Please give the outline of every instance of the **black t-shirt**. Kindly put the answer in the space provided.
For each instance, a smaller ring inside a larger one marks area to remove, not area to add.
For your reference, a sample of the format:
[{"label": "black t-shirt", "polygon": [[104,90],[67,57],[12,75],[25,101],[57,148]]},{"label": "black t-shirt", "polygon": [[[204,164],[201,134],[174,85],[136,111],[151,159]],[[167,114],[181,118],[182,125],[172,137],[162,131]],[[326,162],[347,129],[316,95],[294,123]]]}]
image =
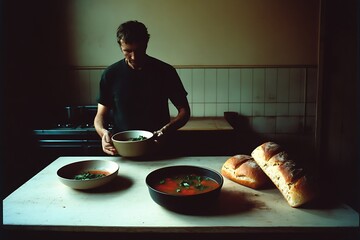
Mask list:
[{"label": "black t-shirt", "polygon": [[186,99],[187,93],[175,69],[170,65],[152,57],[148,56],[146,62],[141,70],[135,70],[129,67],[124,58],[110,66],[103,72],[100,83],[100,90],[98,102],[103,105],[110,108],[113,112],[113,125],[114,123],[113,133],[132,129],[154,131],[158,130],[170,121],[169,106],[169,100],[176,106],[184,106],[184,104],[188,104]]}]

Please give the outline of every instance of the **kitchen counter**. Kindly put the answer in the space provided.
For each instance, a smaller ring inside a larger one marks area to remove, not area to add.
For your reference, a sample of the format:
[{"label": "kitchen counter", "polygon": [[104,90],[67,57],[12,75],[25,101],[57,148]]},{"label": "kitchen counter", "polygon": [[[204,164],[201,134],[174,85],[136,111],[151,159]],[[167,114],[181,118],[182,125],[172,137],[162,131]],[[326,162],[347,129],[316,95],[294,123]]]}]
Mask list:
[{"label": "kitchen counter", "polygon": [[233,154],[237,151],[236,144],[236,132],[224,117],[191,117],[186,125],[178,130],[176,136],[175,144],[170,152],[179,152],[180,155],[192,156],[217,155],[229,155]]},{"label": "kitchen counter", "polygon": [[186,125],[179,129],[181,131],[210,131],[223,130],[221,131],[229,130],[233,130],[233,127],[228,123],[224,117],[193,117],[191,118],[190,118]]},{"label": "kitchen counter", "polygon": [[[34,231],[40,233],[83,233],[87,232],[117,234],[130,234],[134,238],[143,234],[166,234],[167,237],[194,236],[211,233],[211,236],[225,239],[227,235],[232,239],[235,234],[238,239],[242,237],[271,236],[268,234],[291,234],[294,240],[296,236],[315,235],[319,238],[329,239],[333,236],[347,236],[352,237],[359,226],[359,214],[347,205],[341,204],[336,204],[326,207],[293,208],[289,206],[278,190],[274,188],[263,190],[254,190],[235,183],[225,178],[218,204],[214,210],[203,214],[183,214],[170,211],[156,204],[150,197],[145,181],[146,175],[157,168],[173,165],[191,165],[208,167],[220,171],[222,165],[229,156],[217,156],[181,157],[148,161],[130,160],[119,157],[104,157],[61,157],[57,159],[3,200],[3,227],[10,235],[20,232]],[[117,179],[102,188],[85,191],[74,190],[62,184],[57,178],[56,171],[62,166],[69,163],[87,159],[105,159],[117,162],[120,168]]]}]

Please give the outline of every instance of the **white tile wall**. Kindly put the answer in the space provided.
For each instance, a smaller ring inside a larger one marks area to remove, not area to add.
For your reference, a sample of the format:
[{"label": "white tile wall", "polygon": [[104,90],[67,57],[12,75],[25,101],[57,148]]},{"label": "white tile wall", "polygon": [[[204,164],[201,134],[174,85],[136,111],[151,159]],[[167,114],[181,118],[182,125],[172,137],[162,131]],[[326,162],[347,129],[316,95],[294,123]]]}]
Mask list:
[{"label": "white tile wall", "polygon": [[[210,104],[215,104],[216,102],[216,97],[217,99],[216,92],[217,80],[216,69],[205,69],[204,73],[205,75],[204,90],[205,88],[205,100],[204,98],[205,103]],[[217,111],[212,111],[215,112]]]},{"label": "white tile wall", "polygon": [[[216,72],[216,103],[220,104],[218,106],[226,111],[228,110],[227,108],[229,100],[229,73],[228,69],[218,69]],[[226,103],[226,107],[225,105]]]},{"label": "white tile wall", "polygon": [[291,68],[290,70],[289,89],[289,102],[304,102],[304,98],[305,90],[304,85],[305,87],[305,73],[306,69],[300,68]]},{"label": "white tile wall", "polygon": [[229,103],[229,110],[239,112],[240,110],[240,105],[239,105],[241,97],[240,92],[240,80],[241,82],[240,73],[240,69],[229,69],[229,79],[228,83],[229,89],[228,99]]},{"label": "white tile wall", "polygon": [[259,133],[269,133],[269,134],[277,132],[276,131],[276,118],[272,117],[254,117],[252,120],[252,126],[254,130],[255,131]]},{"label": "white tile wall", "polygon": [[[193,94],[192,98],[192,102],[196,103],[200,103],[203,104],[205,99],[205,78],[204,69],[194,69],[192,72],[192,80],[191,78],[192,86],[192,92],[197,94]],[[202,108],[204,107],[203,105]]]},{"label": "white tile wall", "polygon": [[252,69],[241,69],[241,75],[240,92],[241,98],[240,98],[242,103],[246,103],[253,102],[253,95],[252,97],[253,92],[253,88],[252,73],[253,73]]},{"label": "white tile wall", "polygon": [[[258,69],[253,69],[252,89],[253,94],[252,95],[252,102],[259,103],[264,103],[265,95],[265,69],[263,68],[256,68]],[[261,113],[262,115],[264,114],[262,113]]]},{"label": "white tile wall", "polygon": [[[192,117],[217,116],[223,116],[224,111],[232,111],[247,117],[254,130],[260,133],[273,134],[315,133],[317,90],[317,67],[294,67],[242,68],[238,68],[179,68],[177,71],[188,94]],[[69,104],[78,105],[83,104],[96,104],[100,77],[103,69],[80,69],[71,71],[68,75],[70,79],[69,94]],[[176,115],[176,108],[169,102],[171,116]]]},{"label": "white tile wall", "polygon": [[277,98],[277,80],[278,72],[276,68],[267,68],[265,71],[265,102],[268,103],[272,103],[276,102]]},{"label": "white tile wall", "polygon": [[277,75],[277,81],[276,85],[277,87],[276,92],[276,96],[277,102],[289,102],[289,89],[290,73],[290,69],[288,68],[281,68],[277,70],[278,74]]}]

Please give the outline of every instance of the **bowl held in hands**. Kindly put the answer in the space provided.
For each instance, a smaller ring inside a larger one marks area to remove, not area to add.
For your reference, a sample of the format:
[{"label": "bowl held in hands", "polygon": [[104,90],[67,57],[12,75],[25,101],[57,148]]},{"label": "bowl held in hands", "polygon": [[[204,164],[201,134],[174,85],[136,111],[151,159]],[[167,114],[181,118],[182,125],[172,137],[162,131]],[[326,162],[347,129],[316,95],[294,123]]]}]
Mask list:
[{"label": "bowl held in hands", "polygon": [[137,157],[148,156],[156,152],[158,148],[158,144],[155,140],[154,134],[151,132],[143,130],[130,130],[117,133],[112,136],[112,140],[113,144],[117,151],[120,156],[127,157]]}]

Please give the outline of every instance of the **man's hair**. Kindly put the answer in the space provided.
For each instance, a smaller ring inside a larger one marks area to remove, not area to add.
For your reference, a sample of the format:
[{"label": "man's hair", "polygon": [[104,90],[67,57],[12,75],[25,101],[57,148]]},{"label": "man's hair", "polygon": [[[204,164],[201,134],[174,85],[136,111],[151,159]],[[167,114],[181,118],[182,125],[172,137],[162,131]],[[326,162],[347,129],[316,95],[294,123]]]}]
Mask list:
[{"label": "man's hair", "polygon": [[120,40],[122,40],[126,43],[143,43],[147,45],[148,41],[149,41],[150,35],[149,35],[146,27],[143,23],[136,21],[128,21],[124,23],[123,23],[118,27],[117,32],[117,41],[120,45]]}]

